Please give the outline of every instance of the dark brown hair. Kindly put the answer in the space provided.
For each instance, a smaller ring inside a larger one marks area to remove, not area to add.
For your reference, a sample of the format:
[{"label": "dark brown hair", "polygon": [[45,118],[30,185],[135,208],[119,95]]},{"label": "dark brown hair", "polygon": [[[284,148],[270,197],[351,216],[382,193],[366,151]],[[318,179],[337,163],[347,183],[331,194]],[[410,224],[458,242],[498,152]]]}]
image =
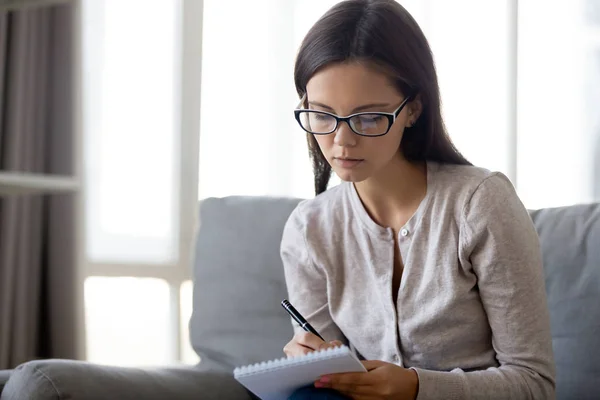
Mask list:
[{"label": "dark brown hair", "polygon": [[[428,160],[453,164],[470,164],[455,147],[448,136],[441,114],[439,87],[433,58],[429,45],[421,29],[409,13],[394,0],[346,0],[335,5],[317,21],[304,38],[295,63],[294,77],[296,89],[301,98],[305,93],[307,83],[316,72],[329,64],[356,61],[366,61],[383,68],[395,82],[398,90],[405,96],[418,96],[422,104],[422,111],[418,120],[412,127],[406,129],[401,144],[401,150],[406,159],[411,161]],[[322,153],[314,137],[308,133],[308,144],[313,166],[315,189],[317,195],[326,190],[331,174],[331,167]]]}]

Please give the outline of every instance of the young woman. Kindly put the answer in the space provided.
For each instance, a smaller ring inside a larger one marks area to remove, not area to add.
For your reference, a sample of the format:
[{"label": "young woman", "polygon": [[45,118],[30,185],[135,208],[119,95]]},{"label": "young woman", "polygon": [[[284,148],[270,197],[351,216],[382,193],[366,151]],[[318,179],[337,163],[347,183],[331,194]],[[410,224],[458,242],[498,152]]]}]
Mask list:
[{"label": "young woman", "polygon": [[[554,399],[554,365],[540,249],[536,232],[529,215],[505,175],[472,166],[451,143],[442,120],[437,79],[430,48],[420,28],[406,10],[394,0],[347,0],[333,7],[311,29],[300,48],[295,67],[295,84],[302,103],[295,112],[300,125],[308,134],[308,143],[313,162],[316,197],[302,202],[291,215],[285,227],[281,248],[290,300],[328,342],[299,329],[283,351],[292,356],[343,343],[349,344],[363,359],[368,372],[323,376],[312,386],[296,393],[292,398],[421,399]],[[344,183],[326,191],[332,170]]]}]

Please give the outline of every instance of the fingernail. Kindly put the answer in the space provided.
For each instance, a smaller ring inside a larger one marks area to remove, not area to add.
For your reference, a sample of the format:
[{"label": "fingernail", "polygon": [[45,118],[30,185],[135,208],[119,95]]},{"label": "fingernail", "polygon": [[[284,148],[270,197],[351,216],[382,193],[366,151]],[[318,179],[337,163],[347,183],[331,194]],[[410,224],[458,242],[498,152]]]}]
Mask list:
[{"label": "fingernail", "polygon": [[330,382],[330,378],[326,376],[324,376],[320,378],[319,382],[323,383],[327,383]]}]

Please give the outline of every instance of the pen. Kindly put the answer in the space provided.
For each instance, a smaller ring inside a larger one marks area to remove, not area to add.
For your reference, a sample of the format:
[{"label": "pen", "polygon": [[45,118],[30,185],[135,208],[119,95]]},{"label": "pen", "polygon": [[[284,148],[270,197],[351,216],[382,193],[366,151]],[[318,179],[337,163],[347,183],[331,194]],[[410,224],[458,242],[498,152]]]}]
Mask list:
[{"label": "pen", "polygon": [[290,315],[305,331],[310,332],[317,336],[322,340],[325,341],[323,338],[290,303],[286,298],[281,303],[282,306]]}]

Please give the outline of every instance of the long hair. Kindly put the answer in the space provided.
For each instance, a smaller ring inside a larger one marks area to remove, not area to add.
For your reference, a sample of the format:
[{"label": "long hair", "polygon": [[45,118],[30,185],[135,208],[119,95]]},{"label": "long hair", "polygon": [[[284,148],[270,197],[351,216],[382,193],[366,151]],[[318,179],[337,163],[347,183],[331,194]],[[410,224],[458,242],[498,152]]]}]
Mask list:
[{"label": "long hair", "polygon": [[[405,158],[411,161],[429,160],[444,163],[470,165],[453,144],[448,135],[441,114],[440,94],[436,71],[430,47],[421,29],[409,13],[394,0],[346,0],[335,5],[318,20],[307,34],[302,43],[295,62],[294,76],[297,93],[301,98],[306,92],[306,85],[315,73],[329,64],[356,61],[367,61],[383,68],[390,76],[400,93],[419,97],[422,104],[422,111],[416,123],[405,130],[400,146]],[[313,135],[307,134],[308,145],[313,167],[315,190],[316,195],[326,191],[331,175],[331,167],[321,151]]]}]

